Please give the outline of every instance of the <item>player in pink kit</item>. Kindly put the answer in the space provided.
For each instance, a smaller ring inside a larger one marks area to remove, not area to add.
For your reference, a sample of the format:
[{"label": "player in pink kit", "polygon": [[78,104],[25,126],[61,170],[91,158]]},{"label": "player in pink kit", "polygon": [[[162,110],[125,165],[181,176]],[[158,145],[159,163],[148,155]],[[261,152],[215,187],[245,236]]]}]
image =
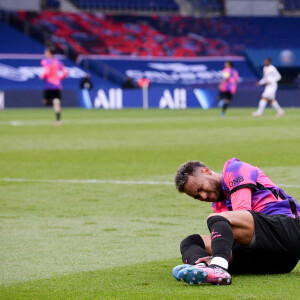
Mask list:
[{"label": "player in pink kit", "polygon": [[194,234],[189,236],[181,242],[180,248],[184,264],[173,268],[173,274],[176,279],[185,281],[191,284],[207,283],[220,284],[231,284],[231,277],[229,273],[286,273],[292,271],[300,259],[300,207],[296,200],[274,184],[260,169],[237,159],[233,158],[225,163],[222,174],[216,173],[199,161],[189,161],[178,168],[175,178],[175,185],[179,192],[183,192],[200,201],[212,202],[213,213],[208,216],[207,224],[212,236]]},{"label": "player in pink kit", "polygon": [[220,91],[218,97],[219,105],[221,104],[222,105],[222,109],[221,116],[224,117],[227,109],[232,98],[235,93],[237,88],[237,84],[239,77],[238,71],[233,68],[233,62],[229,61],[228,61],[226,62],[225,63],[225,67],[222,72],[223,74],[223,79],[220,85],[219,84],[219,89]]},{"label": "player in pink kit", "polygon": [[59,125],[61,124],[61,94],[62,86],[61,82],[68,74],[68,73],[62,62],[55,58],[54,59],[55,49],[52,47],[50,47],[45,50],[45,54],[46,58],[41,61],[41,64],[43,68],[40,78],[45,80],[44,100],[44,104],[48,106],[52,106],[56,114],[56,124]]}]

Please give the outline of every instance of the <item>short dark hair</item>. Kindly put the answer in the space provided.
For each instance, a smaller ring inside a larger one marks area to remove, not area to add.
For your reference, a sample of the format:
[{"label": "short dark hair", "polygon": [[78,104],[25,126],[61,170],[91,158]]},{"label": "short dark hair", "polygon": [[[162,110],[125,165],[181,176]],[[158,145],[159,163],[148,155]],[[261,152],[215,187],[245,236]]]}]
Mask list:
[{"label": "short dark hair", "polygon": [[199,161],[187,161],[187,162],[181,165],[176,172],[174,180],[176,188],[180,193],[184,192],[184,186],[186,183],[189,175],[194,175],[195,173],[199,168],[205,167],[207,166],[203,163]]},{"label": "short dark hair", "polygon": [[56,51],[56,47],[53,45],[51,45],[46,48],[52,55],[54,55]]},{"label": "short dark hair", "polygon": [[231,61],[227,61],[227,62],[230,66],[232,69],[234,67],[234,63]]},{"label": "short dark hair", "polygon": [[265,60],[270,61],[268,62],[272,63],[272,59],[270,57],[266,57]]}]

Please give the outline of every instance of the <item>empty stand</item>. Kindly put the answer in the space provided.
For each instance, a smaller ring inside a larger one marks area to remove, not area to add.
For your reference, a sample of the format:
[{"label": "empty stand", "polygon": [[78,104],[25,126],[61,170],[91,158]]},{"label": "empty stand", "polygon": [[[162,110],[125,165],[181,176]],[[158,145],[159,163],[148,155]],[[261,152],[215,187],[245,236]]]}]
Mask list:
[{"label": "empty stand", "polygon": [[0,53],[12,53],[41,54],[44,50],[44,46],[33,39],[25,35],[19,31],[4,23],[0,21]]},{"label": "empty stand", "polygon": [[46,11],[39,13],[16,12],[11,15],[11,19],[20,27],[20,23],[30,24],[29,32],[44,42],[49,39],[63,51],[72,54],[73,59],[80,54],[121,55],[126,55],[148,57],[187,57],[210,56],[243,55],[246,48],[300,48],[300,40],[296,38],[300,24],[300,18],[263,18],[233,18],[225,17],[203,18],[182,17],[174,15],[170,16],[141,16],[111,15],[84,13],[65,13],[54,11]]}]

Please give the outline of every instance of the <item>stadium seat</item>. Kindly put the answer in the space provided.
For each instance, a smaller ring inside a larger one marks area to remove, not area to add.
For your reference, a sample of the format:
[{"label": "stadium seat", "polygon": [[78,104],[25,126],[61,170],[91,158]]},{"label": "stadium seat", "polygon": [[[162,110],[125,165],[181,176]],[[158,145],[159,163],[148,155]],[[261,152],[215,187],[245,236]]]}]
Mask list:
[{"label": "stadium seat", "polygon": [[[19,27],[22,22],[30,25],[30,33],[35,33],[35,37],[42,38],[46,35],[50,36],[52,41],[62,50],[68,49],[76,56],[80,54],[94,54],[152,56],[210,56],[243,55],[246,48],[266,48],[271,46],[275,48],[300,48],[300,40],[293,38],[299,34],[300,18],[274,18],[271,23],[269,18],[226,18],[222,17],[206,18],[196,18],[177,16],[163,16],[155,15],[151,16],[115,15],[108,14],[100,16],[84,12],[78,14],[53,11],[44,11],[39,13],[31,13],[21,12],[13,13],[11,18]],[[276,39],[267,32],[276,32]],[[114,0],[113,5],[119,2]]]}]

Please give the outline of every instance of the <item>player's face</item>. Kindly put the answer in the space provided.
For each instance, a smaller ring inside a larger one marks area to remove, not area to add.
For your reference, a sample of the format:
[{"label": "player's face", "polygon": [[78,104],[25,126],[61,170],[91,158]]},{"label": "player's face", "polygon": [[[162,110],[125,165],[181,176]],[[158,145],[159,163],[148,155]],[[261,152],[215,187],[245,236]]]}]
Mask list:
[{"label": "player's face", "polygon": [[264,62],[265,67],[266,66],[269,66],[270,64],[270,60],[266,59]]},{"label": "player's face", "polygon": [[51,54],[49,50],[47,48],[44,53],[47,58],[50,58],[51,56]]},{"label": "player's face", "polygon": [[184,192],[195,199],[202,201],[209,202],[218,202],[222,200],[222,194],[223,196],[222,187],[222,180],[214,173],[210,169],[203,167],[205,168],[199,168],[194,175],[189,175],[186,183],[184,187]]}]

